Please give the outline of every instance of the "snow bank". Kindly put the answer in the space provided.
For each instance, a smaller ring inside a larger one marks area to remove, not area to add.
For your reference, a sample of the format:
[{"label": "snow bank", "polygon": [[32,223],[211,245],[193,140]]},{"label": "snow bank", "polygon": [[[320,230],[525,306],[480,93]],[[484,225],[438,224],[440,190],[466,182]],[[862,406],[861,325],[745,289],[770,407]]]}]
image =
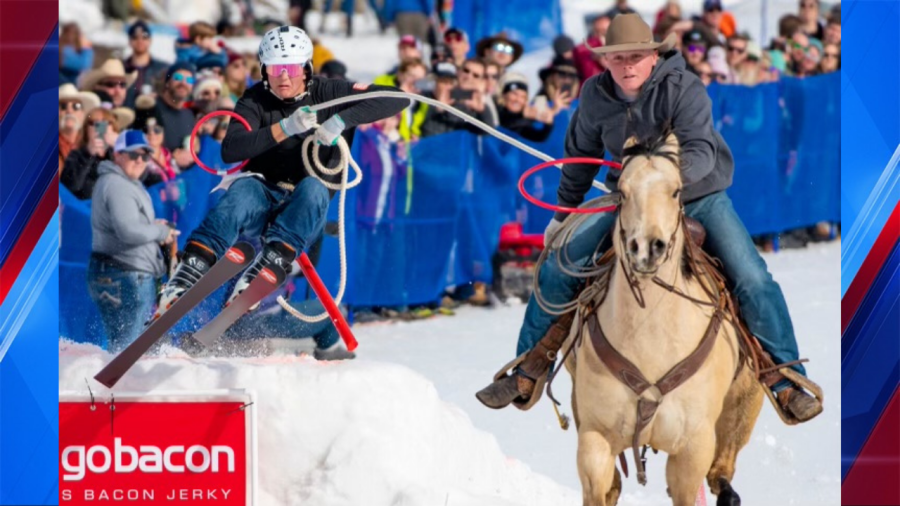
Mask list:
[{"label": "snow bank", "polygon": [[[525,464],[503,455],[494,436],[474,428],[468,416],[461,409],[440,399],[433,383],[406,367],[361,359],[347,363],[320,363],[306,356],[238,359],[192,359],[173,351],[166,356],[144,359],[118,384],[116,391],[174,390],[244,388],[257,391],[260,505],[300,504],[329,506],[348,505],[470,505],[477,506],[532,505],[577,505],[581,495],[531,471]],[[91,378],[111,357],[94,346],[60,341],[60,391],[85,391],[85,378]],[[90,379],[93,391],[102,395],[108,390]]]}]

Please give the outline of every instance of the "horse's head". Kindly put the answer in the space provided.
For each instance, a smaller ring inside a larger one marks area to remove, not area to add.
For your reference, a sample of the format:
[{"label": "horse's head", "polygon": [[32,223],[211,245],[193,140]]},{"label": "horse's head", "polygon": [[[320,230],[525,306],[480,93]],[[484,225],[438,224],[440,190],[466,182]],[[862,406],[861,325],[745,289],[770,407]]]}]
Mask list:
[{"label": "horse's head", "polygon": [[626,258],[635,274],[649,276],[655,274],[664,263],[668,261],[679,237],[677,233],[680,229],[682,206],[681,200],[680,149],[677,138],[670,132],[654,138],[640,141],[632,135],[625,143],[623,170],[618,186],[621,196],[619,211],[618,236],[616,240],[617,255]]}]

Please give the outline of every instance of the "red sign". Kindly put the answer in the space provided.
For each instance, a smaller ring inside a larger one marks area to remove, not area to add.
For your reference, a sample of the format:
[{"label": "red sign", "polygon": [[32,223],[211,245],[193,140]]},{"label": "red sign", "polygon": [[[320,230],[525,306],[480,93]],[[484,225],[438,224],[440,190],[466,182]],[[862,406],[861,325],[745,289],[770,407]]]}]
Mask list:
[{"label": "red sign", "polygon": [[59,484],[61,505],[75,505],[120,502],[131,504],[183,504],[217,506],[248,505],[253,503],[253,476],[252,419],[245,403],[232,396],[227,400],[182,400],[115,399],[111,402],[71,401],[61,399],[59,405]]}]

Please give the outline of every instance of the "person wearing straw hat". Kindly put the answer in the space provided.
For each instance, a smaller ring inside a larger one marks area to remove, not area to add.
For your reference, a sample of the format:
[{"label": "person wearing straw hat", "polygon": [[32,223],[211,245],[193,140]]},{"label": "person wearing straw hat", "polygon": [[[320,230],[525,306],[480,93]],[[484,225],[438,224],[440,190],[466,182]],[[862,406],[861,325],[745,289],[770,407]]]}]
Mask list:
[{"label": "person wearing straw hat", "polygon": [[[622,161],[626,138],[635,133],[658,136],[669,127],[680,142],[683,187],[680,193],[686,215],[698,220],[707,230],[707,250],[724,263],[724,270],[748,326],[777,364],[796,361],[800,356],[783,292],[771,276],[725,191],[731,184],[735,165],[730,149],[713,125],[710,99],[700,78],[686,69],[685,59],[675,48],[675,34],[655,43],[651,29],[638,14],[624,14],[614,17],[607,34],[607,45],[591,50],[603,56],[607,70],[584,83],[579,105],[569,124],[564,147],[565,157],[603,158],[607,151],[617,163]],[[558,318],[542,310],[533,295],[527,308],[518,343],[516,367],[475,395],[487,407],[498,409],[513,403],[524,410],[534,404],[541,394],[535,388],[550,370],[546,352],[559,350],[550,328]],[[615,222],[615,213],[593,214],[574,235],[575,239],[565,245],[568,258],[589,262],[597,245],[604,241]],[[560,206],[579,207],[600,169],[596,164],[564,164],[557,197]],[[783,377],[771,385],[786,413],[803,422],[821,413],[822,403]],[[552,304],[560,304],[573,299],[581,280],[563,273],[553,254],[545,264],[539,280],[540,290]],[[545,231],[545,244],[555,236],[566,214],[558,212]],[[622,170],[609,169],[606,185],[615,191]],[[805,375],[802,365],[795,362],[789,367]]]},{"label": "person wearing straw hat", "polygon": [[109,94],[115,107],[121,107],[125,102],[128,88],[134,83],[137,78],[137,71],[126,73],[125,67],[121,60],[115,59],[108,59],[98,68],[85,73],[81,79],[80,86],[81,90],[94,91],[102,91]]},{"label": "person wearing straw hat", "polygon": [[77,147],[78,135],[84,123],[85,116],[87,112],[99,106],[100,100],[94,93],[78,91],[74,85],[68,83],[59,87],[59,162],[58,171],[62,171],[65,160],[73,148]]}]

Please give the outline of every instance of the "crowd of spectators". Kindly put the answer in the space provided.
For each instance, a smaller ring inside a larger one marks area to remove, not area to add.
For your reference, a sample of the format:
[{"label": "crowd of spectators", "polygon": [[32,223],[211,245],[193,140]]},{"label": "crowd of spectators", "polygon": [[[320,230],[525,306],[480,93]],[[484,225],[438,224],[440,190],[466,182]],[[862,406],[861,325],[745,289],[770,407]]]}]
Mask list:
[{"label": "crowd of spectators", "polygon": [[[109,51],[96,51],[77,23],[62,23],[60,30],[59,80],[59,171],[62,184],[80,199],[90,199],[105,163],[116,162],[116,138],[127,129],[143,132],[150,147],[145,171],[133,179],[147,186],[174,182],[178,174],[193,167],[190,141],[205,165],[224,168],[219,149],[229,120],[220,118],[205,123],[194,140],[190,135],[198,119],[212,111],[232,110],[243,92],[261,78],[255,53],[241,53],[229,46],[230,37],[257,34],[281,23],[276,20],[256,19],[237,1],[240,12],[214,24],[202,20],[183,27],[174,47],[175,61],[160,61],[149,54],[155,27],[122,6],[108,15],[121,18],[128,36],[127,58],[96,57]],[[603,45],[612,16],[635,11],[626,0],[617,0],[612,9],[589,17],[587,35],[580,44],[562,33],[553,42],[553,56],[534,80],[510,68],[524,54],[523,44],[503,32],[473,42],[465,31],[448,25],[450,1],[396,1],[391,13],[375,0],[366,4],[375,12],[382,33],[395,25],[398,36],[396,65],[373,81],[447,103],[493,127],[502,127],[534,142],[549,138],[561,113],[574,108],[583,82],[604,71],[604,59],[589,50]],[[651,25],[659,41],[673,34],[690,70],[708,85],[753,85],[776,81],[783,76],[802,78],[840,70],[841,27],[840,4],[823,14],[819,0],[799,0],[797,13],[780,18],[777,36],[768,42],[753,40],[718,0],[704,0],[701,12],[692,16],[683,12],[678,0],[671,0],[660,9]],[[414,101],[401,114],[373,125],[393,142],[406,143],[456,130],[481,131],[440,108]],[[313,67],[318,74],[334,78],[347,78],[349,68],[314,36]],[[308,30],[306,15],[313,9],[312,0],[292,0],[285,20]],[[347,17],[346,34],[352,36],[353,1],[340,2]],[[330,0],[324,6],[326,14],[336,8]],[[177,200],[178,186],[166,189]]]}]

